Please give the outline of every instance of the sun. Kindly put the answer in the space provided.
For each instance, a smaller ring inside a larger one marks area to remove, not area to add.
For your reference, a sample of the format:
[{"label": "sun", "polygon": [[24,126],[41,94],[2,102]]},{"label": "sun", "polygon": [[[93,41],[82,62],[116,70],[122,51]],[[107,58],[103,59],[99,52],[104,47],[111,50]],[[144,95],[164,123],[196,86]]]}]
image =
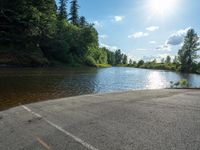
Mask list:
[{"label": "sun", "polygon": [[148,8],[153,15],[155,16],[159,16],[163,17],[168,15],[174,12],[175,12],[176,7],[177,5],[177,1],[179,0],[149,0],[148,3]]}]

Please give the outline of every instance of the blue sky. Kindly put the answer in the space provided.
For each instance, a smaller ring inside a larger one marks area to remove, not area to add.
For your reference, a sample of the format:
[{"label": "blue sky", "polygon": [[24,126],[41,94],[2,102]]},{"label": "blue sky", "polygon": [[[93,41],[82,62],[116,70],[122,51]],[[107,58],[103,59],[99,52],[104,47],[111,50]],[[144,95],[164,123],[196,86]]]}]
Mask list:
[{"label": "blue sky", "polygon": [[165,57],[167,54],[172,56],[176,55],[178,50],[181,46],[184,36],[189,28],[194,28],[196,32],[200,35],[200,21],[199,17],[200,11],[200,0],[79,0],[80,10],[80,14],[86,17],[89,22],[94,23],[99,34],[99,42],[101,46],[105,46],[113,50],[118,48],[131,57],[137,60],[143,58],[147,59]]}]

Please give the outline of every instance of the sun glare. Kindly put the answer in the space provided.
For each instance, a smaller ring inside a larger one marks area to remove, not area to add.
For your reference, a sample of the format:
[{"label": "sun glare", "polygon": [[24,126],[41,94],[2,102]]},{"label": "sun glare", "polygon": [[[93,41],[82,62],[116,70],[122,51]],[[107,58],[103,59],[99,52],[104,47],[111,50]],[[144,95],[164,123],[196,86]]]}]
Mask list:
[{"label": "sun glare", "polygon": [[150,11],[151,11],[152,15],[156,16],[160,16],[163,17],[168,15],[175,11],[176,8],[175,8],[177,4],[177,0],[149,0],[149,2],[148,6]]}]

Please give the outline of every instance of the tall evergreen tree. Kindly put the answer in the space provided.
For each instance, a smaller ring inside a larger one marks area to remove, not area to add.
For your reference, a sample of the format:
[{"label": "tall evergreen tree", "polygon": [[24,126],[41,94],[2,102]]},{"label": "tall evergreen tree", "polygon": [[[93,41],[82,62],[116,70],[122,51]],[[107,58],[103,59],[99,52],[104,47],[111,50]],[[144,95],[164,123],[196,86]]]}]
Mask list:
[{"label": "tall evergreen tree", "polygon": [[84,16],[81,16],[80,19],[80,27],[85,27],[87,24],[86,20]]},{"label": "tall evergreen tree", "polygon": [[122,64],[123,58],[123,53],[122,55],[120,48],[119,50],[115,51],[115,55],[116,65],[121,64]]},{"label": "tall evergreen tree", "polygon": [[127,64],[128,63],[128,59],[127,55],[123,55],[123,59],[122,62],[123,64]]},{"label": "tall evergreen tree", "polygon": [[67,19],[68,16],[67,11],[67,1],[69,0],[60,0],[59,3],[60,5],[58,11],[59,11],[58,16],[58,18],[62,20],[63,19]]},{"label": "tall evergreen tree", "polygon": [[198,58],[197,52],[199,49],[199,41],[198,43],[199,38],[197,34],[198,33],[195,33],[194,29],[190,29],[190,31],[189,29],[185,38],[184,43],[181,49],[179,50],[178,55],[179,55],[178,57],[181,64],[181,71],[186,72],[191,72],[192,70],[192,65],[194,62],[194,60]]},{"label": "tall evergreen tree", "polygon": [[78,25],[79,24],[79,20],[78,9],[79,8],[78,1],[77,0],[73,0],[71,1],[70,16],[72,16],[68,19],[73,23],[71,24]]}]

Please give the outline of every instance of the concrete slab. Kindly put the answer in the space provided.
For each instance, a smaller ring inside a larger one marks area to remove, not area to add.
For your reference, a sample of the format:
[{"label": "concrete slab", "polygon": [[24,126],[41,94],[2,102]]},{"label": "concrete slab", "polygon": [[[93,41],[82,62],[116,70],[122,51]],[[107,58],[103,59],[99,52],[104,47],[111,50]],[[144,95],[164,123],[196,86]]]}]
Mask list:
[{"label": "concrete slab", "polygon": [[0,112],[0,149],[5,150],[37,149],[76,150],[84,150],[88,149],[93,150],[152,150],[170,150],[200,150],[200,90],[145,90],[143,91],[134,91],[119,93],[102,94],[81,96],[48,101],[39,103],[31,104],[14,108]]}]

